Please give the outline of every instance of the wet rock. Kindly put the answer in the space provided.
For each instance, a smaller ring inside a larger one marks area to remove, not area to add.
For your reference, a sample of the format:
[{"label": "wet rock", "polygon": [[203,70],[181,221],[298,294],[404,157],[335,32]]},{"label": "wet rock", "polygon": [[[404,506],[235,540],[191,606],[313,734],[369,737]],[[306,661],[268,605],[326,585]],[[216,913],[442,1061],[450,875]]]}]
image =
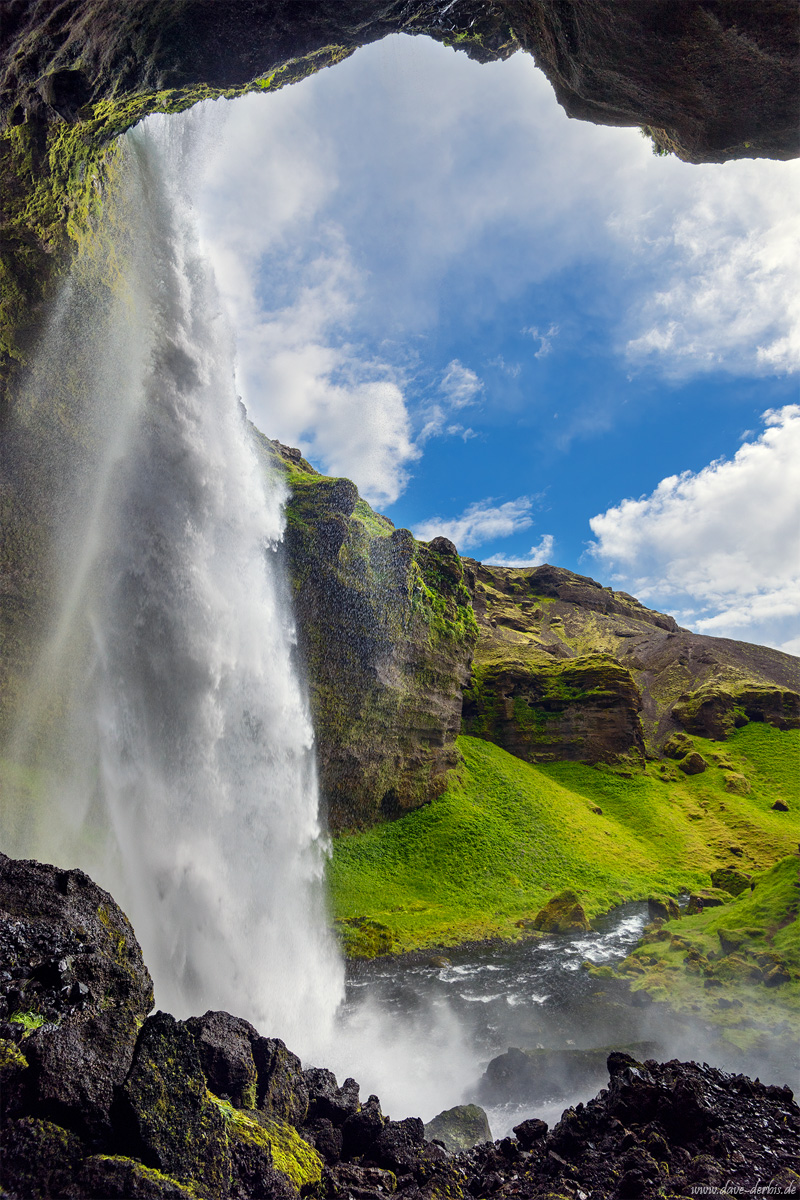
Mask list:
[{"label": "wet rock", "polygon": [[257,1099],[258,1107],[274,1117],[294,1125],[300,1125],[306,1117],[309,1103],[308,1092],[300,1059],[288,1049],[280,1039],[257,1037],[251,1044],[253,1058],[258,1076]]},{"label": "wet rock", "polygon": [[425,1138],[430,1141],[440,1140],[449,1151],[456,1152],[492,1140],[488,1118],[483,1108],[473,1104],[456,1106],[440,1113],[424,1126]]},{"label": "wet rock", "polygon": [[71,1200],[197,1200],[197,1193],[194,1188],[132,1159],[118,1156],[95,1156],[86,1160],[78,1174],[72,1187],[64,1194]]},{"label": "wet rock", "polygon": [[340,1089],[334,1074],[328,1070],[320,1068],[312,1068],[303,1072],[303,1083],[307,1091],[308,1099],[308,1121],[312,1122],[322,1118],[330,1120],[333,1125],[341,1126],[347,1118],[359,1110],[359,1087],[355,1080],[348,1078]]},{"label": "wet rock", "polygon": [[321,1155],[327,1163],[336,1163],[342,1158],[343,1140],[342,1128],[335,1126],[328,1118],[319,1118],[310,1124],[306,1123],[303,1128],[303,1136]]},{"label": "wet rock", "polygon": [[378,1098],[371,1094],[365,1104],[346,1118],[342,1127],[342,1158],[351,1158],[364,1155],[368,1152],[386,1124],[387,1119],[383,1116]]},{"label": "wet rock", "polygon": [[539,912],[534,921],[534,929],[544,932],[553,933],[587,932],[591,927],[578,897],[574,891],[567,889],[551,899]]},{"label": "wet rock", "polygon": [[13,1199],[25,1200],[29,1197],[66,1196],[87,1149],[76,1135],[53,1123],[29,1117],[5,1124],[2,1133],[2,1171],[0,1175],[0,1186],[10,1190]]},{"label": "wet rock", "polygon": [[409,1171],[413,1172],[423,1150],[425,1139],[424,1125],[420,1118],[411,1117],[400,1121],[389,1121],[384,1127],[370,1149],[367,1158],[368,1163],[401,1174]]},{"label": "wet rock", "polygon": [[548,1129],[546,1122],[537,1118],[530,1118],[513,1127],[513,1132],[523,1149],[529,1149],[537,1142],[546,1136]]},{"label": "wet rock", "polygon": [[30,1068],[25,1078],[25,1095],[17,1095],[18,1110],[66,1125],[96,1144],[110,1135],[112,1102],[130,1066],[139,1026],[152,1006],[152,983],[130,923],[111,897],[81,871],[68,871],[31,861],[13,860],[0,854],[0,956],[9,969],[0,980],[0,1018],[9,1022],[4,1028],[21,1043]]}]

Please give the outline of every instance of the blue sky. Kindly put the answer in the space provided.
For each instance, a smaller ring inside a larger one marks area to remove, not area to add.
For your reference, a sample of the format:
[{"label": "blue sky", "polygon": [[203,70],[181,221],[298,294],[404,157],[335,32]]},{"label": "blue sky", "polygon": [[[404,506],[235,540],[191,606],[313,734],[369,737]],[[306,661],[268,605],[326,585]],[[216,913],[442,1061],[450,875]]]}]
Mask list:
[{"label": "blue sky", "polygon": [[567,120],[531,59],[519,54],[506,63],[481,66],[429,40],[394,37],[362,50],[345,63],[273,96],[256,96],[187,114],[186,126],[202,147],[190,188],[237,339],[239,387],[253,419],[269,435],[299,446],[319,469],[350,476],[377,507],[424,538],[445,532],[463,552],[487,561],[554,562],[628,590],[698,630],[800,650],[800,419],[796,371],[800,365],[799,163],[746,162],[697,167],[655,157],[637,130],[609,129]]}]

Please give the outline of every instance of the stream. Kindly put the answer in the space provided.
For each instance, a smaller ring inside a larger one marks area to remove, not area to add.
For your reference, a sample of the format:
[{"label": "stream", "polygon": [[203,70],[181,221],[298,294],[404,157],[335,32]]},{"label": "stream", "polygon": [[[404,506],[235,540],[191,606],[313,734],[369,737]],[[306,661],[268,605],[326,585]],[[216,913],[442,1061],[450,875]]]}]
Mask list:
[{"label": "stream", "polygon": [[[552,1123],[567,1104],[589,1099],[607,1080],[605,1061],[608,1047],[634,1046],[642,1041],[643,1011],[602,994],[582,963],[611,964],[622,960],[635,945],[649,919],[646,903],[629,903],[596,921],[596,930],[586,934],[552,935],[516,943],[481,944],[411,955],[399,960],[380,959],[349,964],[342,1021],[345,1041],[349,1032],[363,1037],[382,1015],[382,1026],[392,1031],[380,1065],[365,1063],[359,1078],[363,1090],[374,1089],[394,1117],[418,1112],[427,1121],[440,1109],[464,1102],[478,1102],[486,1109],[495,1138],[507,1135],[515,1123],[533,1112]],[[515,1078],[499,1089],[479,1083],[489,1061],[512,1047],[559,1052],[541,1055],[535,1086]],[[600,1048],[598,1054],[586,1055],[578,1052]]]}]

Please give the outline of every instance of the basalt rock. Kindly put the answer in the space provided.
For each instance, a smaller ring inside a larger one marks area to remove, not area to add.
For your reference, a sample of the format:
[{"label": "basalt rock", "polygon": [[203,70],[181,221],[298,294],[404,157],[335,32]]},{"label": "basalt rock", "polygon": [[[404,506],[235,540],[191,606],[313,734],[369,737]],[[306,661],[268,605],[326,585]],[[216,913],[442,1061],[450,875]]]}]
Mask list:
[{"label": "basalt rock", "polygon": [[[693,1185],[724,1182],[730,1191],[751,1192],[764,1181],[792,1195],[800,1113],[788,1088],[771,1086],[692,1063],[660,1063],[616,1049],[607,1059],[610,1081],[594,1101],[567,1109],[552,1130],[534,1117],[518,1124],[514,1137],[451,1154],[427,1138],[421,1119],[387,1120],[375,1095],[360,1104],[358,1083],[348,1078],[340,1088],[333,1073],[321,1068],[294,1070],[298,1060],[286,1047],[229,1014],[211,1012],[181,1023],[163,1012],[146,1019],[136,1038],[135,1051],[104,1120],[78,1120],[73,1100],[85,1086],[86,1058],[63,1056],[58,1080],[31,1072],[15,1106],[7,1104],[2,1120],[2,1192],[10,1200],[56,1200],[287,1200],[304,1195],[371,1200],[394,1193],[409,1200],[433,1196],[514,1194],[523,1200],[586,1191],[602,1196],[656,1196],[686,1194]],[[78,873],[4,860],[1,935],[5,939],[40,921],[38,945],[91,932],[96,941],[93,981],[109,948],[97,928],[94,901],[100,896],[106,914],[99,927],[116,931],[117,945],[139,962],[130,930],[110,897]],[[20,1043],[0,1043],[0,1066],[4,1083],[30,1071],[25,1061],[37,1038],[51,1037],[75,1015],[44,979],[27,984],[52,1019],[30,1032],[20,1020],[8,1024]],[[517,1053],[551,1091],[556,1072],[571,1060],[585,1083],[587,1070],[600,1071],[606,1051],[561,1051],[559,1064],[547,1062],[549,1052]],[[118,991],[108,1008],[109,1020],[122,1028],[116,1044],[126,1046],[131,986],[111,974]],[[256,1067],[258,1108],[237,1107],[214,1090],[224,1086],[241,1101],[253,1098],[251,1061]],[[780,965],[773,954],[759,957],[767,988]],[[70,1102],[53,1105],[55,1082]],[[282,1084],[270,1099],[269,1082],[279,1076]],[[276,1095],[282,1110],[290,1119],[276,1119]],[[52,895],[51,883],[68,885]],[[138,982],[147,994],[149,978]]]},{"label": "basalt rock", "polygon": [[92,1144],[109,1136],[112,1105],[131,1065],[138,1029],[153,1004],[152,983],[130,923],[110,896],[81,871],[68,871],[30,861],[13,860],[0,854],[0,1036],[15,1044],[29,1066],[15,1076],[6,1100],[19,1115],[26,1114],[73,1129]]},{"label": "basalt rock", "polygon": [[578,896],[574,891],[567,889],[551,899],[540,911],[534,919],[533,928],[538,931],[559,934],[590,931],[591,926]]}]

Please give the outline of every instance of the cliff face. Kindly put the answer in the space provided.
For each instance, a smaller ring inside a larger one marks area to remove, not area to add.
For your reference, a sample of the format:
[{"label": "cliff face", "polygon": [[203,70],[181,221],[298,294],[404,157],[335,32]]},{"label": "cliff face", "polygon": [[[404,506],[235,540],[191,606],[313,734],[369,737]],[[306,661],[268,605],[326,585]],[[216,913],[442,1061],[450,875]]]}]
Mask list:
[{"label": "cliff face", "polygon": [[113,139],[150,112],[177,112],[206,97],[274,90],[345,58],[358,47],[393,33],[427,34],[484,62],[505,58],[521,46],[535,56],[569,115],[599,123],[646,127],[658,148],[694,163],[760,156],[790,158],[800,152],[798,128],[798,11],[791,0],[601,0],[240,0],[235,4],[193,0],[170,4],[155,0],[5,0],[0,27],[0,188],[3,194],[0,323],[0,379],[27,361],[56,283],[68,265],[75,242],[88,235],[113,169]]},{"label": "cliff face", "polygon": [[658,755],[671,736],[681,731],[722,739],[749,720],[766,721],[782,729],[800,728],[800,660],[777,651],[727,639],[704,637],[679,628],[672,617],[650,610],[629,595],[606,588],[588,578],[548,565],[528,570],[492,567],[467,560],[477,579],[474,604],[480,632],[464,706],[464,731],[488,739],[528,761],[578,760],[588,762],[640,761],[645,751]]},{"label": "cliff face", "polygon": [[284,476],[289,488],[285,550],[317,741],[321,792],[332,830],[359,827],[397,816],[434,798],[446,788],[447,773],[460,760],[454,742],[460,730],[462,694],[478,632],[471,604],[472,573],[444,538],[425,545],[369,508],[350,481],[320,476],[294,451],[263,438],[264,453]]}]

